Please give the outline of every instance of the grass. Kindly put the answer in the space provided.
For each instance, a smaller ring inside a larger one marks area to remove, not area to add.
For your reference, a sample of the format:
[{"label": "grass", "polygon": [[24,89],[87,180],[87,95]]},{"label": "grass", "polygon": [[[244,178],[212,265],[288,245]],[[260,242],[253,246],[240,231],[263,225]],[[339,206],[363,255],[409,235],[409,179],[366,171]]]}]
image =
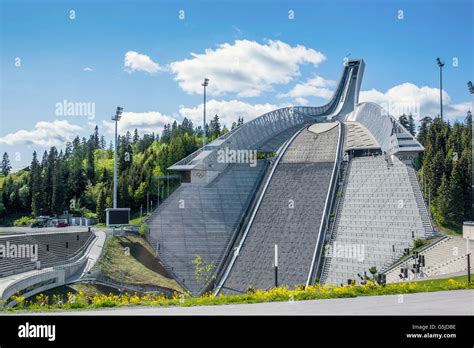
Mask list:
[{"label": "grass", "polygon": [[456,237],[462,236],[462,227],[456,226],[452,226],[442,225],[438,224],[438,228],[444,233],[453,236],[458,236]]},{"label": "grass", "polygon": [[[181,294],[177,294],[172,298],[156,295],[145,295],[141,296],[126,294],[121,296],[114,294],[98,294],[90,295],[80,292],[75,295],[68,293],[66,298],[59,301],[57,297],[52,300],[47,298],[44,294],[36,297],[34,301],[28,301],[21,298],[16,298],[19,305],[13,308],[3,309],[7,311],[51,311],[77,309],[89,309],[109,307],[133,306],[137,305],[166,307],[175,306],[192,306],[238,304],[293,301],[340,298],[347,298],[361,296],[404,294],[448,290],[468,289],[466,276],[459,277],[393,284],[383,286],[370,282],[365,285],[352,285],[340,286],[326,285],[322,286],[318,284],[312,286],[289,289],[285,287],[274,288],[269,290],[253,290],[241,295],[217,295],[207,294],[200,297],[191,297]],[[474,282],[470,282],[472,287]]]},{"label": "grass", "polygon": [[147,285],[158,286],[167,288],[181,292],[183,291],[176,281],[169,276],[156,257],[154,251],[147,241],[140,237],[128,236],[123,237],[111,237],[106,240],[104,254],[94,269],[99,269],[104,275],[113,280],[136,286]]},{"label": "grass", "polygon": [[135,218],[130,220],[129,225],[140,225],[146,217],[146,216],[145,214],[142,218],[138,217]]}]

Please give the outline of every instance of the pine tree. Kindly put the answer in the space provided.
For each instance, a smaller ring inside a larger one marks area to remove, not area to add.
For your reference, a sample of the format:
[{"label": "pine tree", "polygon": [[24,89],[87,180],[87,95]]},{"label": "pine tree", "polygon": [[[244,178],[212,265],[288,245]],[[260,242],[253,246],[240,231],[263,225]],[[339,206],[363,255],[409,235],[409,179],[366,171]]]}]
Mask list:
[{"label": "pine tree", "polygon": [[451,174],[449,186],[449,195],[448,199],[449,203],[449,210],[447,214],[447,218],[450,223],[458,226],[462,225],[464,209],[464,204],[462,199],[460,199],[463,195],[463,191],[459,169],[459,165],[456,163],[453,167]]},{"label": "pine tree", "polygon": [[412,114],[409,114],[408,117],[408,126],[407,130],[414,136],[416,135],[416,131],[415,122]]},{"label": "pine tree", "polygon": [[4,176],[8,175],[10,172],[12,167],[7,153],[6,151],[3,155],[1,167],[1,171]]},{"label": "pine tree", "polygon": [[417,136],[418,141],[425,146],[428,133],[428,131],[433,121],[431,117],[428,116],[423,118],[420,121],[420,125],[419,130]]},{"label": "pine tree", "polygon": [[400,116],[399,119],[400,124],[407,130],[409,130],[409,122],[408,117],[404,114]]},{"label": "pine tree", "polygon": [[162,132],[161,141],[163,143],[169,143],[169,142],[171,139],[171,133],[170,126],[168,123],[166,126],[165,124]]},{"label": "pine tree", "polygon": [[94,184],[95,182],[95,171],[94,150],[92,146],[87,146],[86,165],[86,176],[90,183]]},{"label": "pine tree", "polygon": [[31,207],[32,213],[36,216],[40,215],[41,209],[41,182],[40,165],[37,159],[37,154],[35,150],[33,153],[33,158],[30,166],[29,183],[31,199]]},{"label": "pine tree", "polygon": [[106,147],[106,141],[104,136],[102,135],[100,139],[100,149],[104,150]]},{"label": "pine tree", "polygon": [[193,125],[192,121],[188,120],[189,119],[185,117],[182,122],[181,126],[180,126],[183,133],[185,133],[189,135],[193,135],[194,133]]},{"label": "pine tree", "polygon": [[180,132],[179,128],[178,127],[177,121],[175,120],[172,125],[171,128],[171,139],[173,139],[179,136]]},{"label": "pine tree", "polygon": [[98,128],[97,124],[94,129],[94,134],[92,136],[92,140],[93,148],[94,150],[99,148],[100,146],[100,141]]},{"label": "pine tree", "polygon": [[139,129],[135,128],[133,138],[133,144],[136,144],[140,139],[138,132],[138,130]]},{"label": "pine tree", "polygon": [[98,198],[96,206],[96,212],[98,219],[99,223],[105,223],[106,221],[106,211],[105,213],[106,205],[106,194],[105,189],[101,188],[98,195]]},{"label": "pine tree", "polygon": [[221,132],[221,125],[219,120],[219,116],[216,114],[210,123],[210,132],[209,136],[212,138],[216,138],[220,136]]}]

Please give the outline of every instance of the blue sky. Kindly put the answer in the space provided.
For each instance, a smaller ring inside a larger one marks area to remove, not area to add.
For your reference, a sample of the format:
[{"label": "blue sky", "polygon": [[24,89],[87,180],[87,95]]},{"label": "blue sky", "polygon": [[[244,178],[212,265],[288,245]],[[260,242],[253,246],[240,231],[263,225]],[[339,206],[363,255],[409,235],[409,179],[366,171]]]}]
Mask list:
[{"label": "blue sky", "polygon": [[[444,88],[447,115],[451,118],[462,116],[473,104],[465,83],[472,78],[473,4],[470,0],[436,1],[193,1],[43,1],[1,0],[1,63],[0,150],[22,155],[13,165],[16,169],[29,163],[34,148],[41,152],[52,145],[60,147],[75,134],[88,135],[95,123],[110,140],[110,118],[118,104],[126,110],[121,131],[138,127],[141,133],[153,130],[160,132],[163,123],[186,116],[198,123],[202,98],[199,82],[205,75],[211,79],[209,87],[210,112],[217,112],[228,125],[241,114],[247,120],[276,106],[292,104],[320,105],[326,102],[342,72],[342,59],[350,53],[350,58],[362,58],[367,62],[360,100],[387,103],[416,102],[422,116],[437,113],[438,73],[435,58],[439,56],[445,61]],[[75,103],[84,102],[94,106],[94,116],[57,114],[57,104],[65,100]],[[16,58],[21,58],[21,66],[15,66]],[[70,18],[70,10],[75,11],[75,19]],[[294,11],[294,19],[289,18],[289,10]],[[179,19],[180,11],[184,11],[184,19]]]}]

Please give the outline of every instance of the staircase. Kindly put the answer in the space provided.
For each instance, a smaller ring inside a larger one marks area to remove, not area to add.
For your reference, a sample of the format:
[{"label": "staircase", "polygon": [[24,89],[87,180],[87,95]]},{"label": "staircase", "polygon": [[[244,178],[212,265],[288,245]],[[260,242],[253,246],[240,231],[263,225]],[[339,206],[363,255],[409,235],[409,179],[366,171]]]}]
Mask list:
[{"label": "staircase", "polygon": [[422,218],[423,224],[427,238],[433,237],[439,235],[434,229],[422,194],[414,167],[411,165],[407,165],[407,169],[410,183],[413,189],[413,194],[414,192],[416,202],[418,206],[421,218]]},{"label": "staircase", "polygon": [[341,180],[339,183],[339,192],[341,193],[339,197],[337,197],[336,207],[335,218],[331,226],[330,232],[327,236],[328,238],[325,245],[326,249],[324,255],[324,262],[322,271],[321,276],[319,282],[323,283],[327,278],[332,261],[331,253],[328,253],[327,250],[331,250],[336,239],[337,235],[335,226],[337,226],[341,219],[341,214],[343,203],[343,199],[345,194],[346,180],[347,174],[349,170],[350,162],[345,165],[343,161],[341,164]]}]

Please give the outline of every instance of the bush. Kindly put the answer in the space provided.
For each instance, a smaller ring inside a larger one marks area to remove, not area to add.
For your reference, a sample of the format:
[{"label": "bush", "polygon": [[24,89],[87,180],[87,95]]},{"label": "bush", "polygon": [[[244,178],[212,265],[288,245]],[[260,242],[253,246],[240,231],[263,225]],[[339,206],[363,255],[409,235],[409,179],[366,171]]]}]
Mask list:
[{"label": "bush", "polygon": [[19,227],[31,226],[32,224],[36,222],[36,219],[32,218],[28,216],[24,216],[20,218],[15,220],[13,224],[14,226]]},{"label": "bush", "polygon": [[414,242],[414,248],[417,249],[423,246],[424,245],[424,241],[421,239],[415,239]]},{"label": "bush", "polygon": [[89,211],[85,211],[83,215],[86,218],[94,219],[98,219],[98,218],[97,214]]},{"label": "bush", "polygon": [[148,229],[149,229],[147,224],[146,223],[142,223],[144,224],[141,224],[138,233],[139,231],[139,234],[145,237],[147,235],[148,231]]}]

